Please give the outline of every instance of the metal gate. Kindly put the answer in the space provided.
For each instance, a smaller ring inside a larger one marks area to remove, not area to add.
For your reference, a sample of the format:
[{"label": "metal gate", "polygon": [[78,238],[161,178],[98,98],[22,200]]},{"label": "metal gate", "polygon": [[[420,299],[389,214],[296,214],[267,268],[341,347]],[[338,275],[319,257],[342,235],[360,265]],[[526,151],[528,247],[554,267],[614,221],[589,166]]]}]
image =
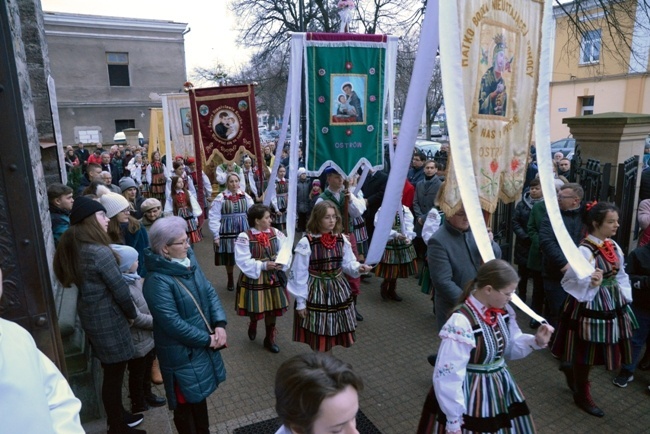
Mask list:
[{"label": "metal gate", "polygon": [[619,222],[620,225],[617,234],[614,238],[622,249],[624,253],[628,253],[630,240],[630,235],[635,225],[634,223],[636,218],[634,212],[639,161],[639,156],[634,156],[627,159],[625,162],[618,165],[615,202],[620,209]]}]

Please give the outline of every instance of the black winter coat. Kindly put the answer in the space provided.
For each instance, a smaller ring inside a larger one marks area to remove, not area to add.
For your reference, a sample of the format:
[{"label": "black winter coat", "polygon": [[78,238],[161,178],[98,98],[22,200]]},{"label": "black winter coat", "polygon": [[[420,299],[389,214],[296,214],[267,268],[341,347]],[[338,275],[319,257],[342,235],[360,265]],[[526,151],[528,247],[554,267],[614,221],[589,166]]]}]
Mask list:
[{"label": "black winter coat", "polygon": [[635,308],[642,309],[646,311],[650,311],[650,244],[647,244],[642,247],[637,248],[630,253],[627,258],[626,271],[630,279],[632,288],[633,304]]},{"label": "black winter coat", "polygon": [[[560,247],[552,227],[548,214],[542,222],[540,227],[539,234],[540,247],[542,251],[542,273],[545,278],[552,279],[559,281],[564,277],[561,270],[568,262]],[[565,211],[561,211],[563,222],[571,238],[577,247],[584,237],[586,232],[582,220],[582,207],[577,209]]]},{"label": "black winter coat", "polygon": [[529,252],[531,244],[531,240],[528,233],[528,222],[531,211],[534,204],[530,197],[530,193],[526,192],[524,195],[522,200],[516,206],[512,222],[514,231],[516,236],[516,240],[514,254],[514,262],[518,265],[526,265],[528,261]]}]

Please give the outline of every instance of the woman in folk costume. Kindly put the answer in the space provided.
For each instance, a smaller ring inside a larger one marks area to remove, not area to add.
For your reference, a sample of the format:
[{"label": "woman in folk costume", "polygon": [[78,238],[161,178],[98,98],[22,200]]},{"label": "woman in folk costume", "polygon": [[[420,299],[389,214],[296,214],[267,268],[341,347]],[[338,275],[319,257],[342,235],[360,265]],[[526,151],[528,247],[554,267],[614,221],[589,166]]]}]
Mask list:
[{"label": "woman in folk costume", "polygon": [[253,198],[256,203],[262,201],[258,195],[258,191],[256,183],[256,178],[255,169],[252,165],[252,159],[248,156],[243,159],[243,171],[241,179],[242,179],[244,186],[244,191],[248,194]]},{"label": "woman in folk costume", "polygon": [[221,193],[228,189],[227,180],[229,173],[235,173],[239,176],[241,181],[242,170],[236,163],[232,162],[224,162],[216,167],[215,172],[215,179],[219,187],[219,193]]},{"label": "woman in folk costume", "polygon": [[[396,294],[396,283],[398,278],[405,278],[417,273],[416,253],[412,243],[415,236],[414,227],[414,219],[412,214],[407,206],[402,205],[402,212],[396,213],[383,256],[375,271],[376,275],[384,279],[381,285],[381,296],[384,301],[390,299],[398,302],[403,300],[400,296]],[[375,216],[375,224],[376,226],[379,212]],[[402,217],[404,222],[404,227],[402,232]]]},{"label": "woman in folk costume", "polygon": [[526,356],[534,350],[546,347],[553,331],[551,326],[544,324],[538,328],[536,335],[523,334],[517,324],[514,310],[508,304],[518,285],[519,277],[513,267],[503,260],[495,259],[484,264],[479,268],[476,278],[465,287],[458,306],[440,331],[441,342],[433,374],[433,387],[425,403],[418,428],[417,434],[436,433],[535,433],[535,427],[523,394],[515,382],[505,362],[505,358],[518,359]]},{"label": "woman in folk costume", "polygon": [[149,197],[155,198],[162,202],[164,202],[166,198],[165,193],[165,187],[169,174],[167,168],[161,161],[160,151],[153,151],[151,163],[147,166],[145,174],[147,182],[149,186]]},{"label": "woman in folk costume", "polygon": [[218,195],[213,202],[209,214],[209,226],[213,234],[214,240],[215,266],[225,265],[228,279],[227,284],[228,291],[234,291],[234,279],[233,274],[235,262],[235,240],[239,234],[248,230],[247,211],[253,204],[253,199],[240,189],[240,179],[238,174],[230,173],[226,179],[227,189]]},{"label": "woman in folk costume", "polygon": [[183,179],[177,176],[172,176],[171,181],[173,187],[170,196],[172,205],[171,208],[167,208],[169,202],[166,203],[165,213],[171,213],[175,216],[182,217],[187,223],[187,233],[190,243],[193,244],[201,241],[202,239],[198,224],[198,219],[203,212],[196,198],[185,186]]},{"label": "woman in folk costume", "polygon": [[278,169],[275,188],[276,194],[272,201],[272,204],[275,210],[275,217],[273,223],[273,227],[282,231],[286,231],[288,197],[289,184],[285,178],[286,173],[286,169],[284,166],[280,165]]},{"label": "woman in folk costume", "polygon": [[356,277],[372,268],[356,261],[347,237],[341,234],[341,216],[337,206],[328,200],[315,205],[307,225],[307,233],[300,241],[295,249],[291,277],[288,282],[287,290],[296,297],[296,314],[294,318],[294,341],[306,343],[315,351],[327,352],[337,345],[348,347],[354,343],[356,324],[351,291],[344,273]]},{"label": "woman in folk costume", "polygon": [[628,364],[632,361],[631,339],[633,332],[638,326],[631,308],[632,294],[629,278],[624,269],[624,257],[621,249],[610,237],[615,235],[619,226],[618,219],[618,210],[614,204],[606,203],[589,203],[585,208],[584,221],[590,234],[580,243],[579,250],[596,270],[590,275],[580,280],[570,266],[561,281],[564,290],[569,294],[559,323],[557,336],[553,344],[553,353],[563,361],[572,363],[573,369],[564,370],[569,386],[574,392],[574,402],[584,411],[594,416],[601,417],[605,414],[594,402],[590,393],[589,371],[592,365],[605,365],[608,370],[617,369],[621,363]]},{"label": "woman in folk costume", "polygon": [[280,349],[276,343],[276,317],[280,316],[288,309],[288,299],[277,272],[283,270],[283,266],[274,262],[285,237],[283,233],[271,227],[272,218],[270,208],[261,204],[255,204],[248,211],[248,224],[250,229],[239,234],[235,242],[235,260],[242,272],[237,285],[236,302],[237,315],[250,317],[248,336],[250,340],[255,340],[257,332],[257,321],[263,318],[266,326],[266,335],[263,344],[271,353],[278,353]]},{"label": "woman in folk costume", "polygon": [[[174,161],[172,165],[173,167],[173,171],[167,181],[166,188],[166,194],[167,198],[166,201],[171,207],[171,199],[172,187],[171,176],[177,176],[183,180],[184,188],[186,189],[194,195],[194,197],[198,197],[195,185],[191,177],[187,173],[185,169],[185,165],[182,161],[182,157],[176,157],[181,159],[181,161]],[[166,206],[167,209],[167,203]]]}]

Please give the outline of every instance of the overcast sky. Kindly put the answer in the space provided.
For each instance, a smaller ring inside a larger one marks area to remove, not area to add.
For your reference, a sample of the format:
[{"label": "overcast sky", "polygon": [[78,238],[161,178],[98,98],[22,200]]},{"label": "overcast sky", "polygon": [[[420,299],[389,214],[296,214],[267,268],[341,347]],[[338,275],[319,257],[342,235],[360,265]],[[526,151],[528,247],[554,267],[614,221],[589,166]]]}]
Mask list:
[{"label": "overcast sky", "polygon": [[251,53],[236,45],[237,35],[234,16],[228,9],[226,0],[78,0],[41,0],[43,10],[49,12],[61,12],[135,18],[164,20],[187,23],[191,30],[185,37],[185,46],[188,77],[195,66],[209,67],[219,62],[232,71],[249,59]]}]

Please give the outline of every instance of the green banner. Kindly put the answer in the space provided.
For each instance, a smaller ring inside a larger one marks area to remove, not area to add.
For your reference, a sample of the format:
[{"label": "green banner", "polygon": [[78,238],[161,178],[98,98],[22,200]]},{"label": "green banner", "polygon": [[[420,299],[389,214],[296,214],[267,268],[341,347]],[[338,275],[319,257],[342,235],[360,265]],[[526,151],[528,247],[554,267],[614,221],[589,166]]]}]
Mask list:
[{"label": "green banner", "polygon": [[312,175],[316,175],[330,165],[346,175],[352,174],[363,163],[377,169],[382,169],[384,153],[382,141],[386,50],[384,44],[375,42],[345,41],[307,41],[306,54],[306,63],[308,114],[308,128],[306,154],[306,169]]}]

